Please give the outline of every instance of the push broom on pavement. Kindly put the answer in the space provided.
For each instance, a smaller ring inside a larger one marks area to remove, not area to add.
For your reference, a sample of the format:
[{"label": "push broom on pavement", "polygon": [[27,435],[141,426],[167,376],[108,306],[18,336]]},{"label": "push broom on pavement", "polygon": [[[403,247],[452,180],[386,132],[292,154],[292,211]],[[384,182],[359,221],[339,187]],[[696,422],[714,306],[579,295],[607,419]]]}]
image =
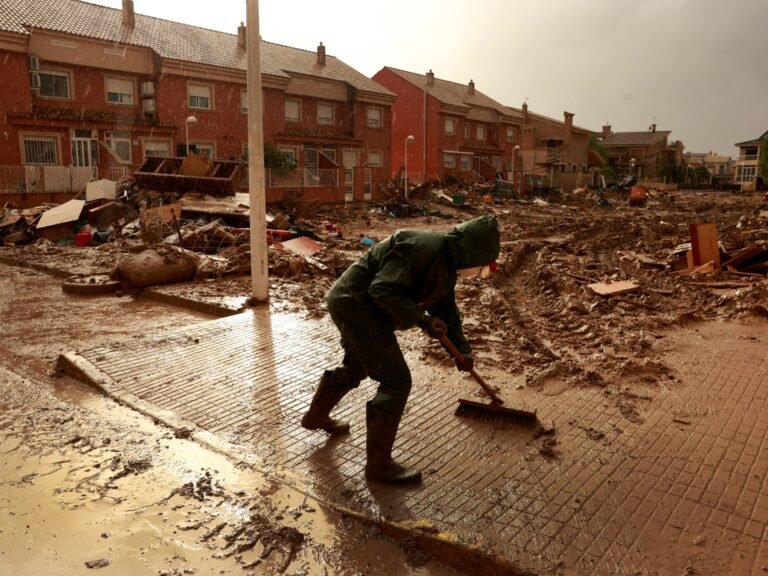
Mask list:
[{"label": "push broom on pavement", "polygon": [[[495,415],[508,417],[512,420],[527,424],[534,424],[538,421],[536,412],[519,408],[505,406],[504,402],[473,368],[468,371],[490,398],[490,402],[485,403],[466,399],[459,399],[459,405],[456,410],[456,415],[479,418]],[[441,343],[461,365],[465,362],[464,357],[445,333],[438,334]]]}]

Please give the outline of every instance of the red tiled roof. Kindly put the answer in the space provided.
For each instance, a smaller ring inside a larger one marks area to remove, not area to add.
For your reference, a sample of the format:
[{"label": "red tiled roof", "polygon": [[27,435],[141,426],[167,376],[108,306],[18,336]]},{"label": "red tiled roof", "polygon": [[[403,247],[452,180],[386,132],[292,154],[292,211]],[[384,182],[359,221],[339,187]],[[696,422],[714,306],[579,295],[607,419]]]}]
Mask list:
[{"label": "red tiled roof", "polygon": [[[239,47],[236,35],[143,15],[135,13],[135,25],[132,29],[123,25],[121,10],[75,0],[1,0],[0,5],[0,30],[13,33],[28,35],[33,27],[82,37],[149,48],[163,58],[243,71],[247,69],[246,51]],[[316,53],[262,41],[261,48],[261,69],[263,74],[286,77],[291,72],[345,82],[357,89],[380,94],[393,95],[388,90],[333,56],[326,56],[326,66],[317,65]]]},{"label": "red tiled roof", "polygon": [[427,86],[427,75],[400,70],[386,66],[388,70],[420,88],[428,89],[429,94],[445,104],[462,107],[473,108],[479,107],[491,109],[505,116],[516,118],[520,117],[508,108],[476,89],[473,95],[469,93],[468,84],[461,84],[435,77],[433,85]]},{"label": "red tiled roof", "polygon": [[664,141],[671,133],[670,131],[646,131],[644,132],[618,132],[610,135],[602,139],[601,144],[605,147],[647,146],[655,145]]}]

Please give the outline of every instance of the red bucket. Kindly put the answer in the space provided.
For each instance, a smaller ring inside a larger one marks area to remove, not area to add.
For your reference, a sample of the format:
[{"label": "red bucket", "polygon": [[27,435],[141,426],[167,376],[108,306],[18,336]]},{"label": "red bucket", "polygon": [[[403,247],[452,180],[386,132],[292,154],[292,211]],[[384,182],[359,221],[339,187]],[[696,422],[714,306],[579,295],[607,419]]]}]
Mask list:
[{"label": "red bucket", "polygon": [[75,236],[75,246],[81,247],[90,246],[91,242],[92,236],[90,232],[78,232]]}]

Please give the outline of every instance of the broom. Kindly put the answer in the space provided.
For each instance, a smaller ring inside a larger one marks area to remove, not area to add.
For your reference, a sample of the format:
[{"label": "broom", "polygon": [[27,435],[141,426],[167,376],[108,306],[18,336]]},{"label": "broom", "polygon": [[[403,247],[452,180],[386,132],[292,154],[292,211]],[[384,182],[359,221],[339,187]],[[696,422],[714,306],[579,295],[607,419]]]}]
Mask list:
[{"label": "broom", "polygon": [[[504,402],[473,368],[467,372],[478,382],[490,399],[490,404],[466,399],[459,399],[459,405],[456,410],[456,415],[473,417],[489,414],[505,415],[531,423],[537,422],[536,410],[532,411],[523,409],[504,406]],[[439,333],[439,338],[441,343],[462,366],[465,361],[464,357],[445,333]]]}]

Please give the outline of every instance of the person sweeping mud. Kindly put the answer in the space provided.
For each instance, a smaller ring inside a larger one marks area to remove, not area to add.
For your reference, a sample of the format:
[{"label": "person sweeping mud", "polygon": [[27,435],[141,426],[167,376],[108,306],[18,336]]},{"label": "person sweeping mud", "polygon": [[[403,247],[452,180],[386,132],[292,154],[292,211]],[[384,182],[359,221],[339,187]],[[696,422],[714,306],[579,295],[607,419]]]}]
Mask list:
[{"label": "person sweeping mud", "polygon": [[341,365],[323,373],[309,408],[301,422],[304,428],[338,434],[349,432],[349,422],[331,418],[330,413],[345,395],[368,376],[379,383],[375,396],[367,402],[366,419],[367,430],[365,475],[367,479],[388,483],[421,483],[421,472],[398,464],[390,456],[412,384],[411,375],[394,332],[419,326],[433,338],[445,333],[464,356],[464,363],[456,363],[459,370],[469,371],[473,366],[471,348],[463,333],[460,316],[455,300],[455,287],[458,275],[472,275],[491,267],[499,255],[500,239],[497,221],[494,216],[483,216],[458,225],[449,232],[401,230],[374,246],[344,272],[327,293],[326,300],[330,316],[340,332],[344,357]]}]

